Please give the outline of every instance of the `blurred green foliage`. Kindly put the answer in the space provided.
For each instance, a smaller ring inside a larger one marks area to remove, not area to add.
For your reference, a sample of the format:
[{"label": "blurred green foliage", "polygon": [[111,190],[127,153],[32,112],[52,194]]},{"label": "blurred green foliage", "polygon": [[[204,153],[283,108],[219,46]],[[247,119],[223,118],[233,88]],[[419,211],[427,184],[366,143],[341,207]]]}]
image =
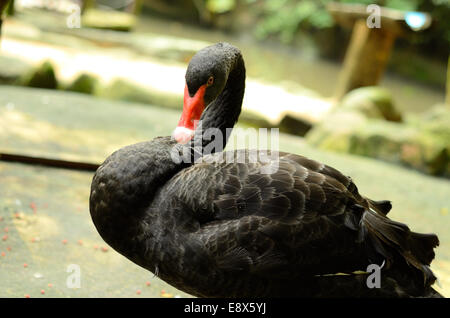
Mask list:
[{"label": "blurred green foliage", "polygon": [[217,13],[224,13],[230,11],[234,9],[236,5],[236,0],[207,0],[206,3],[206,7],[210,12]]},{"label": "blurred green foliage", "polygon": [[257,37],[261,39],[273,34],[278,34],[281,41],[285,43],[291,42],[300,27],[307,28],[311,26],[321,29],[333,26],[333,20],[325,8],[325,4],[330,1],[326,0],[304,0],[300,1],[296,0],[267,0],[262,7],[262,12],[263,18],[257,26],[255,30]]},{"label": "blurred green foliage", "polygon": [[420,43],[442,42],[440,46],[444,49],[450,44],[450,0],[339,0],[341,1],[333,0],[207,0],[207,4],[206,8],[212,12],[218,14],[231,11],[237,7],[237,1],[241,1],[241,4],[251,6],[251,10],[255,12],[259,17],[255,27],[255,34],[260,40],[272,36],[278,36],[280,40],[285,43],[291,43],[299,30],[319,30],[332,27],[334,23],[332,18],[326,9],[326,4],[332,1],[346,3],[375,4],[396,9],[407,11],[423,11],[431,14],[434,22],[431,30],[426,35],[415,40]]}]

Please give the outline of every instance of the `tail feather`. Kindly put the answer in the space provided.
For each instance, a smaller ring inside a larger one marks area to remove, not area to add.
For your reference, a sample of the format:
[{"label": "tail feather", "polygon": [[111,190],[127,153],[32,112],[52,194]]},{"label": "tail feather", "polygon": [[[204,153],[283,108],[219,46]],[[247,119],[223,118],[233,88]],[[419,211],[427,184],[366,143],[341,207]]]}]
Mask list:
[{"label": "tail feather", "polygon": [[390,210],[391,210],[392,206],[392,205],[391,201],[385,200],[376,201],[369,199],[368,200],[372,206],[373,206],[376,211],[381,213],[385,215],[387,215]]},{"label": "tail feather", "polygon": [[416,245],[416,253],[418,256],[420,261],[424,263],[429,265],[435,257],[435,253],[433,248],[439,246],[439,240],[437,236],[433,234],[423,234],[419,233],[411,232],[412,239],[413,239]]},{"label": "tail feather", "polygon": [[[419,292],[414,283],[407,280],[402,279],[402,277],[396,278],[396,273],[381,276],[380,288],[367,288],[368,272],[361,274],[339,275],[316,276],[313,282],[307,284],[308,288],[299,296],[329,298],[346,298],[350,297],[371,298],[445,298],[431,287],[424,288]],[[285,295],[285,290],[283,289],[283,295]],[[298,287],[294,292],[298,292]],[[400,272],[398,276],[402,276]]]},{"label": "tail feather", "polygon": [[433,249],[439,245],[439,241],[437,236],[433,234],[423,234],[411,232],[407,225],[389,219],[385,216],[369,210],[362,215],[362,235],[369,239],[373,248],[377,253],[385,258],[388,266],[395,260],[395,254],[400,254],[407,263],[423,273],[424,281],[424,285],[431,286],[436,279],[429,266],[435,255]]}]

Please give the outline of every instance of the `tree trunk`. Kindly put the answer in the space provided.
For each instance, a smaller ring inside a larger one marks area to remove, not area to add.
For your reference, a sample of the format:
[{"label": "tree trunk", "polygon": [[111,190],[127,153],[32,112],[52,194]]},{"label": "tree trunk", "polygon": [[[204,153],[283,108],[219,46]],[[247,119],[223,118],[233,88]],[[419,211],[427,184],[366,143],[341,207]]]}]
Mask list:
[{"label": "tree trunk", "polygon": [[84,0],[82,1],[82,5],[81,9],[82,13],[86,11],[85,10],[93,8],[95,8],[96,4],[96,1],[94,0]]},{"label": "tree trunk", "polygon": [[7,7],[9,0],[0,0],[0,37],[1,39],[2,24],[3,20],[4,12]]},{"label": "tree trunk", "polygon": [[446,88],[446,103],[449,108],[450,106],[450,56],[449,54],[447,70]]},{"label": "tree trunk", "polygon": [[6,12],[8,16],[13,16],[15,11],[14,8],[14,0],[10,0],[10,2],[7,8],[7,12]]},{"label": "tree trunk", "polygon": [[139,16],[141,14],[143,2],[142,0],[135,0],[134,2],[133,9],[133,13],[137,16]]},{"label": "tree trunk", "polygon": [[343,67],[338,82],[336,96],[338,101],[348,92],[359,87],[377,85],[383,74],[389,57],[391,49],[395,39],[395,34],[382,28],[368,28],[365,20],[361,19],[355,23],[351,39],[345,58]]}]

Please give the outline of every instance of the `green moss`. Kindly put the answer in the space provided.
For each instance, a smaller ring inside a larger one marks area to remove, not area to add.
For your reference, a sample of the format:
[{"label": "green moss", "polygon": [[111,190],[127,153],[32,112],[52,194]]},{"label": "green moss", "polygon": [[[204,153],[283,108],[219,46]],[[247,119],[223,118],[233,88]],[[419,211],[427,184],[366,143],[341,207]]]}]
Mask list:
[{"label": "green moss", "polygon": [[349,152],[352,146],[349,138],[354,130],[358,127],[365,126],[367,122],[367,118],[357,112],[345,111],[337,111],[332,113],[318,125],[317,125],[307,133],[306,138],[309,143],[324,149],[342,152]]},{"label": "green moss", "polygon": [[445,105],[436,105],[428,111],[422,114],[418,119],[417,123],[417,127],[434,135],[435,137],[447,142],[450,143],[450,108]]},{"label": "green moss", "polygon": [[[323,149],[341,152],[346,152],[379,159],[404,165],[421,171],[428,174],[439,176],[449,176],[450,152],[450,139],[446,138],[446,130],[449,126],[445,125],[446,121],[441,116],[428,114],[429,120],[420,122],[416,119],[408,119],[407,124],[395,123],[377,119],[370,119],[360,123],[354,119],[353,124],[348,121],[352,118],[347,112],[339,113],[339,112],[326,119],[324,123],[314,128],[307,136],[307,141],[311,144]],[[346,116],[348,120],[340,120]]]},{"label": "green moss", "polygon": [[53,66],[49,61],[46,61],[35,69],[28,73],[23,76],[21,80],[19,80],[20,84],[31,87],[40,88],[55,89],[58,87],[58,83],[55,74]]},{"label": "green moss", "polygon": [[402,117],[399,111],[395,108],[392,96],[387,89],[375,86],[370,87],[364,87],[356,89],[346,95],[337,107],[346,110],[357,111],[369,118],[380,119],[385,119],[385,120],[398,122],[402,120]]},{"label": "green moss", "polygon": [[417,141],[421,148],[422,157],[424,169],[425,169],[427,173],[434,175],[444,175],[447,166],[450,161],[450,153],[448,152],[448,148],[441,140],[437,139],[434,135],[427,133],[422,133]]},{"label": "green moss", "polygon": [[88,94],[94,94],[97,86],[98,84],[98,78],[94,76],[87,74],[82,74],[76,78],[66,89],[66,90]]}]

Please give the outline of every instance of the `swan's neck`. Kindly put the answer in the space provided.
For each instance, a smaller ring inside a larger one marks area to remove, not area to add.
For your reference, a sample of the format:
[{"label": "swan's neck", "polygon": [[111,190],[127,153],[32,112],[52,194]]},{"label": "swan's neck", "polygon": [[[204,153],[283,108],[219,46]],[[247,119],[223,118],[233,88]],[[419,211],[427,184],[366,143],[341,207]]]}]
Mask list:
[{"label": "swan's neck", "polygon": [[[164,191],[164,185],[177,173],[193,163],[174,160],[174,154],[185,150],[185,145],[178,144],[169,137],[160,137],[147,142],[131,145],[118,150],[107,159],[97,171],[92,181],[90,201],[90,210],[93,221],[102,238],[117,251],[136,263],[152,271],[158,271],[163,279],[175,285],[183,286],[187,280],[191,280],[187,286],[194,285],[193,280],[209,279],[205,274],[208,270],[208,258],[203,258],[200,247],[191,242],[183,246],[187,240],[183,233],[193,232],[198,224],[184,209],[174,209],[173,202]],[[242,57],[239,53],[231,64],[226,84],[221,94],[208,107],[201,117],[203,131],[212,128],[220,130],[223,137],[223,146],[225,146],[228,136],[227,129],[231,130],[240,115],[245,86],[245,67]],[[186,278],[183,272],[184,268],[178,261],[180,256],[175,253],[181,250],[188,255],[196,255],[197,262],[190,262],[193,268],[192,275]],[[210,143],[206,139],[202,146]],[[178,231],[171,231],[174,227]]]},{"label": "swan's neck", "polygon": [[[212,141],[208,133],[204,133],[211,129],[215,129],[219,130],[222,137],[222,144],[224,149],[231,131],[238,119],[240,114],[242,105],[245,88],[245,66],[242,56],[238,53],[231,67],[225,87],[221,93],[207,108],[200,119],[201,123],[202,143],[204,147]],[[196,134],[200,133],[196,130]]]}]

